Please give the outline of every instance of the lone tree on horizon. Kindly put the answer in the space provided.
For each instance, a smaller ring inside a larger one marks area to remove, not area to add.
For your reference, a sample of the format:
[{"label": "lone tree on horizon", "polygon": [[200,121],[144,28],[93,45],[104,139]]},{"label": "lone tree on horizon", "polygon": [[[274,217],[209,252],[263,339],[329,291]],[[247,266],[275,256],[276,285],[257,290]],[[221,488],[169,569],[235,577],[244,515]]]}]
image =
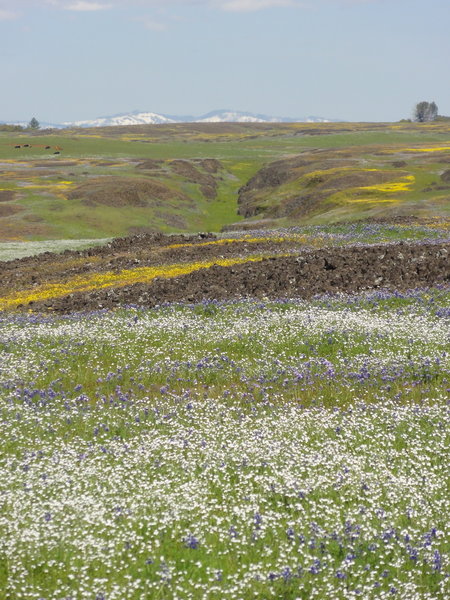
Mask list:
[{"label": "lone tree on horizon", "polygon": [[438,114],[438,108],[435,102],[430,103],[426,101],[422,101],[417,104],[416,105],[414,113],[414,120],[418,122],[424,122],[431,121],[435,120]]},{"label": "lone tree on horizon", "polygon": [[34,116],[30,121],[28,125],[28,129],[36,130],[40,128],[40,125],[38,121]]}]

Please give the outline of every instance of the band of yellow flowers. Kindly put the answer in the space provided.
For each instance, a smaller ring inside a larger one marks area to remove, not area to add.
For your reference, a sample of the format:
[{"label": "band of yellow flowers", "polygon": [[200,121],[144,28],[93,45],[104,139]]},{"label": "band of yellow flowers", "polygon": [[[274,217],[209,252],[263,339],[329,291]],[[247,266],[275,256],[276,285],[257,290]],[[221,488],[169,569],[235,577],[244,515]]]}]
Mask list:
[{"label": "band of yellow flowers", "polygon": [[218,259],[207,262],[200,262],[184,264],[177,264],[155,267],[140,267],[133,269],[123,270],[117,273],[110,271],[84,276],[77,276],[63,283],[55,283],[43,284],[27,290],[23,290],[0,298],[0,310],[10,309],[28,303],[63,297],[71,293],[84,292],[110,287],[121,287],[138,283],[148,283],[157,278],[162,278],[166,279],[188,274],[201,269],[207,269],[215,265],[227,267],[239,264],[262,261],[264,257],[260,256],[254,257]]}]

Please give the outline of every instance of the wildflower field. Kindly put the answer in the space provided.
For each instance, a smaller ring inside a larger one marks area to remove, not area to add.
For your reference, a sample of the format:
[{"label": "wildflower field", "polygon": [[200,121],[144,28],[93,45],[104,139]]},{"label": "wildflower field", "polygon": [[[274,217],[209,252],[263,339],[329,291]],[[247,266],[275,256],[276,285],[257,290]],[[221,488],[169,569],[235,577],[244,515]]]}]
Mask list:
[{"label": "wildflower field", "polygon": [[450,376],[450,129],[446,120],[432,123],[212,124],[12,133],[0,132],[0,600],[350,600],[361,599],[444,600],[450,599],[450,470],[449,466]]},{"label": "wildflower field", "polygon": [[376,291],[358,295],[272,301],[250,300],[167,305],[151,309],[139,307],[58,316],[29,313],[0,313],[0,396],[2,449],[0,461],[0,596],[1,600],[262,599],[306,599],[401,598],[405,600],[443,600],[450,595],[449,467],[450,289],[439,287],[401,293]]}]

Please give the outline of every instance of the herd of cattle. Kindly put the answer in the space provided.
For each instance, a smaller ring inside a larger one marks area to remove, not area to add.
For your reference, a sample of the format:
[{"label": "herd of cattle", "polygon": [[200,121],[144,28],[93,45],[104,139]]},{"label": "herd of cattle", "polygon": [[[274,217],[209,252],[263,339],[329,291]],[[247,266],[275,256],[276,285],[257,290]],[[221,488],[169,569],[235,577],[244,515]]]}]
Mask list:
[{"label": "herd of cattle", "polygon": [[[51,150],[52,146],[47,146],[40,144],[30,145],[32,144],[24,144],[22,145],[15,145],[14,148],[18,149],[36,147],[43,148],[46,150]],[[62,149],[62,148],[58,146],[54,146],[54,150],[53,154],[60,154]]]}]

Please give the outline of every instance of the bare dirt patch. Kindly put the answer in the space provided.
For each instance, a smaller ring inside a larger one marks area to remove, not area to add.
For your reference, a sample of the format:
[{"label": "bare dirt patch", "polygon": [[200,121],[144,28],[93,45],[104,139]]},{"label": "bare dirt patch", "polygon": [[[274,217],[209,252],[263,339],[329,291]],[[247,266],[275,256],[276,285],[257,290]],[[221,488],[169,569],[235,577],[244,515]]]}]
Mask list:
[{"label": "bare dirt patch", "polygon": [[199,185],[202,193],[206,198],[211,200],[215,198],[217,193],[217,181],[212,175],[200,172],[190,161],[176,159],[169,163],[172,171],[176,174],[181,176],[191,182]]},{"label": "bare dirt patch", "polygon": [[161,219],[165,224],[170,226],[182,230],[187,228],[187,224],[185,220],[182,216],[172,213],[156,210],[155,213],[155,217]]},{"label": "bare dirt patch", "polygon": [[148,159],[139,163],[136,167],[136,169],[151,171],[152,174],[156,172],[163,173],[168,176],[174,174],[179,176],[188,182],[199,185],[201,192],[206,199],[213,200],[217,194],[217,175],[222,167],[220,162],[215,159],[200,159],[188,160],[180,159],[164,160]]},{"label": "bare dirt patch", "polygon": [[[24,240],[39,236],[42,238],[47,239],[51,237],[51,229],[47,226],[39,224],[31,224],[17,221],[13,219],[6,219],[4,220],[0,219],[0,241],[7,241],[20,239]],[[0,266],[0,282],[1,280],[1,275],[2,271]]]},{"label": "bare dirt patch", "polygon": [[8,172],[7,179],[12,180],[26,180],[37,177],[61,175],[60,171],[51,171],[42,169],[32,168],[27,167],[25,168],[16,168],[14,171]]},{"label": "bare dirt patch", "polygon": [[216,159],[203,159],[197,161],[201,166],[203,169],[209,173],[215,174],[219,172],[222,168],[221,162]]},{"label": "bare dirt patch", "polygon": [[8,202],[15,199],[16,193],[15,191],[11,190],[0,190],[0,202]]},{"label": "bare dirt patch", "polygon": [[13,215],[24,210],[22,206],[11,204],[0,204],[0,218],[12,216]]},{"label": "bare dirt patch", "polygon": [[450,183],[450,169],[449,169],[445,171],[441,174],[441,180],[447,183]]},{"label": "bare dirt patch", "polygon": [[146,159],[136,165],[136,169],[149,170],[154,170],[159,169],[164,165],[164,161],[163,160],[151,159]]},{"label": "bare dirt patch", "polygon": [[114,161],[110,160],[96,160],[91,162],[92,165],[102,167],[112,166],[116,166],[121,164],[121,161],[119,160]]},{"label": "bare dirt patch", "polygon": [[161,206],[166,202],[174,201],[178,204],[191,205],[191,201],[187,196],[182,194],[159,182],[147,179],[113,177],[92,179],[71,191],[68,195],[68,199],[81,199],[85,205],[91,205],[99,204],[118,207],[129,206],[141,207],[154,205]]},{"label": "bare dirt patch", "polygon": [[49,161],[35,162],[34,161],[33,166],[43,168],[62,167],[77,166],[79,163],[75,161],[68,161],[60,160],[62,161],[54,160],[47,160]]},{"label": "bare dirt patch", "polygon": [[337,173],[326,177],[325,181],[317,186],[319,189],[332,189],[334,192],[352,188],[368,186],[386,183],[408,175],[408,173],[403,171],[390,172],[382,171],[364,171],[360,172],[353,172],[341,174]]}]

